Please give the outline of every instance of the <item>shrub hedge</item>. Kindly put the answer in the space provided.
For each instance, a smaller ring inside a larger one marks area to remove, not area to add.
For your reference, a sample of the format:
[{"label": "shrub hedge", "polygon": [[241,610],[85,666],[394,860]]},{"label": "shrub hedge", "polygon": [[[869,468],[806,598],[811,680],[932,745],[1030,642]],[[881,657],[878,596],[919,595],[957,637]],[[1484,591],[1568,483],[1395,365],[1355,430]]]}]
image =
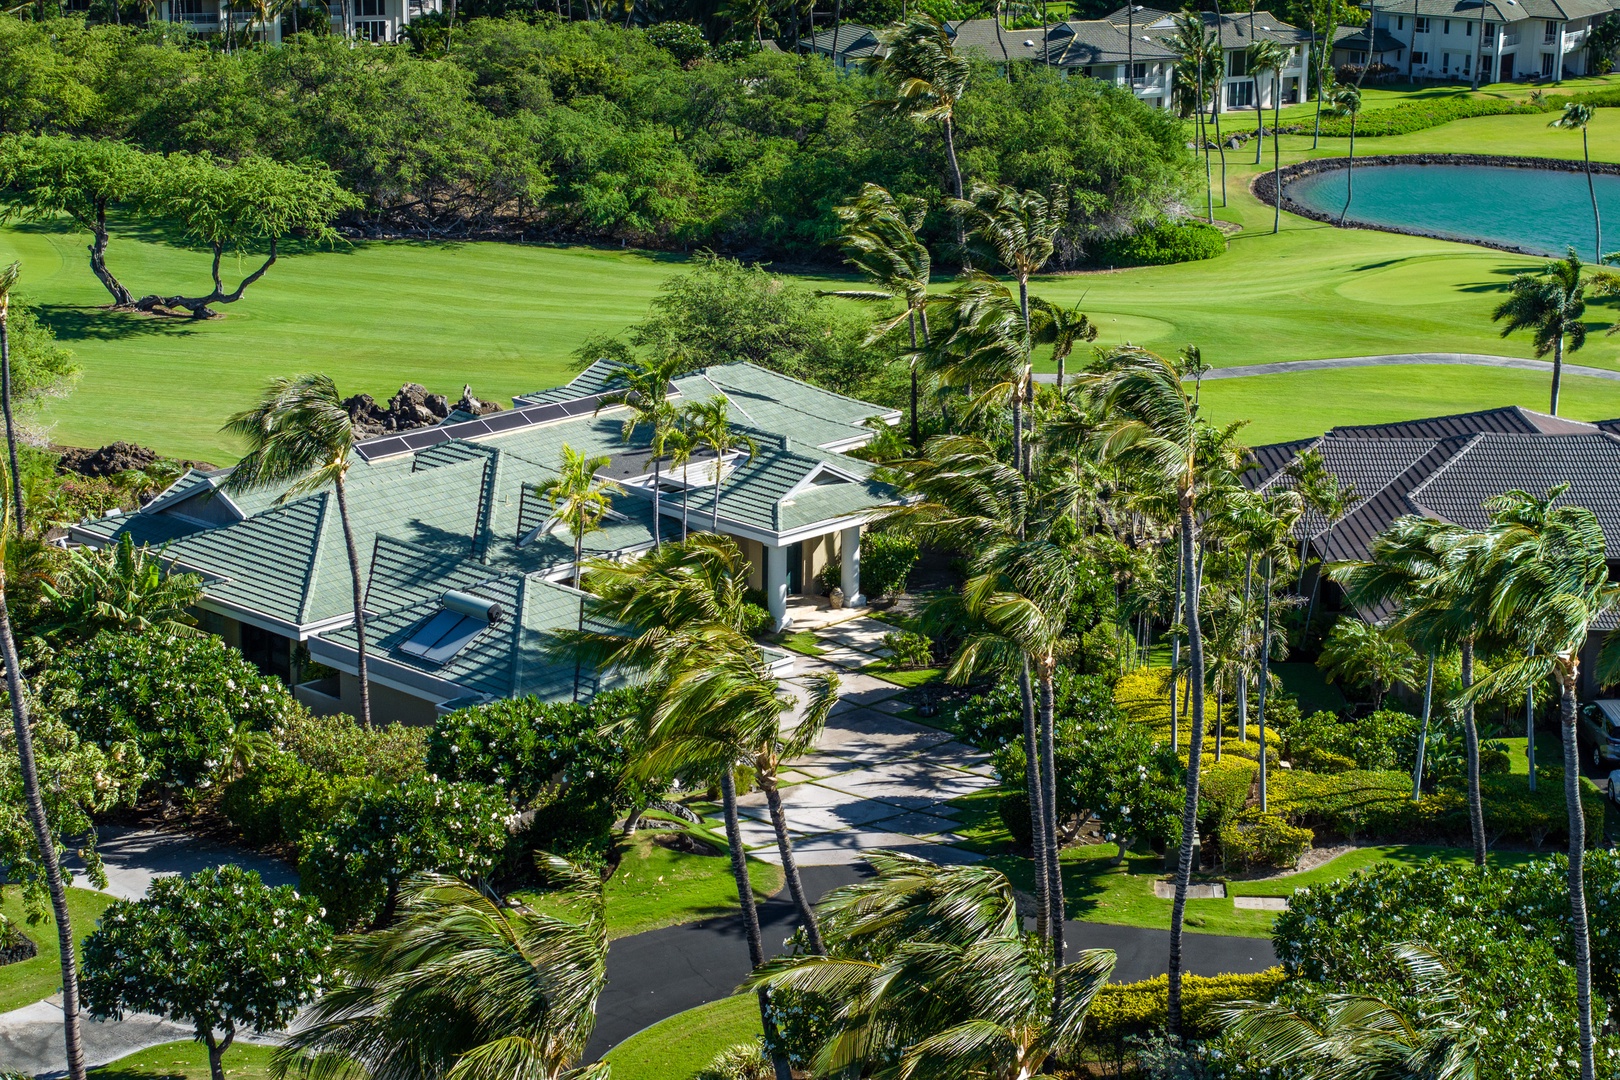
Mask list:
[{"label": "shrub hedge", "polygon": [[[1355,133],[1358,137],[1377,137],[1401,135],[1424,130],[1460,119],[1496,115],[1534,114],[1550,111],[1552,106],[1498,99],[1482,99],[1454,97],[1422,101],[1413,101],[1383,109],[1364,111],[1356,118]],[[1333,137],[1346,137],[1350,135],[1350,118],[1322,116],[1321,135]],[[1558,101],[1561,108],[1563,99],[1548,99]]]},{"label": "shrub hedge", "polygon": [[1227,246],[1224,234],[1217,228],[1206,223],[1188,219],[1174,221],[1163,221],[1129,234],[1104,240],[1093,246],[1090,261],[1098,266],[1127,267],[1171,264],[1211,259],[1223,254]]},{"label": "shrub hedge", "polygon": [[[904,591],[908,577],[919,556],[918,545],[912,537],[896,532],[868,532],[862,534],[860,546],[860,583],[862,591],[868,598],[878,598]],[[825,594],[841,583],[841,559],[828,563],[817,575],[815,580]]]},{"label": "shrub hedge", "polygon": [[[1106,985],[1098,993],[1091,1006],[1086,1026],[1086,1038],[1094,1044],[1123,1046],[1128,1037],[1146,1035],[1167,1023],[1168,975],[1161,975],[1152,979],[1131,983]],[[1230,974],[1208,977],[1187,974],[1183,976],[1183,1023],[1187,1034],[1201,1039],[1218,1033],[1219,1024],[1214,1012],[1214,1006],[1237,1000],[1270,1000],[1286,980],[1282,968],[1274,967],[1255,974]]]}]

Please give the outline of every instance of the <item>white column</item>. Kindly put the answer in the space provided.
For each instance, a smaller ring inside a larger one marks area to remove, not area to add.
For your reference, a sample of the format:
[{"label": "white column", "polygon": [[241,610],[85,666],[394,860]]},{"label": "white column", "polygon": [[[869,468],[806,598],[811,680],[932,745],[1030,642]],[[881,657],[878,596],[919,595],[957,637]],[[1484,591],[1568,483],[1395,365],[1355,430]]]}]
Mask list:
[{"label": "white column", "polygon": [[841,586],[845,593],[845,604],[849,607],[864,607],[867,601],[861,591],[860,580],[860,540],[862,528],[859,524],[842,530],[840,534]]},{"label": "white column", "polygon": [[779,632],[787,627],[789,621],[786,611],[788,588],[787,548],[765,545],[765,590],[768,608],[773,624],[773,629]]}]

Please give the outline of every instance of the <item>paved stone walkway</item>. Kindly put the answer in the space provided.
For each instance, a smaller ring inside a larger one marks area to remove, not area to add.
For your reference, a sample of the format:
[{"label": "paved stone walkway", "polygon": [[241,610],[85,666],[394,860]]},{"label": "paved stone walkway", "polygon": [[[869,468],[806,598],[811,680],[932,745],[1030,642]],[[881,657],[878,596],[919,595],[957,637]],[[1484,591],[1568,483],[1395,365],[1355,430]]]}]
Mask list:
[{"label": "paved stone walkway", "polygon": [[[958,813],[947,801],[996,786],[987,755],[939,730],[896,716],[908,709],[901,688],[858,670],[886,655],[880,639],[895,628],[867,616],[816,632],[826,652],[820,657],[796,656],[783,686],[804,699],[808,675],[831,670],[841,676],[840,698],[811,754],[788,763],[782,799],[796,859],[805,866],[856,863],[861,851],[877,848],[902,849],[937,861],[978,862],[979,855],[950,846],[961,839],[953,831]],[[739,799],[744,841],[751,854],[765,861],[780,862],[763,794],[755,791]]]},{"label": "paved stone walkway", "polygon": [[[1263,375],[1287,374],[1304,371],[1381,366],[1421,365],[1464,365],[1536,371],[1550,375],[1551,362],[1547,361],[1487,354],[1457,353],[1411,353],[1339,358],[1329,358],[1213,368],[1203,376],[1205,381]],[[1611,381],[1620,381],[1620,371],[1566,363],[1562,366],[1564,375],[1599,378]],[[1055,381],[1055,373],[1037,373],[1036,382],[1050,383]]]}]

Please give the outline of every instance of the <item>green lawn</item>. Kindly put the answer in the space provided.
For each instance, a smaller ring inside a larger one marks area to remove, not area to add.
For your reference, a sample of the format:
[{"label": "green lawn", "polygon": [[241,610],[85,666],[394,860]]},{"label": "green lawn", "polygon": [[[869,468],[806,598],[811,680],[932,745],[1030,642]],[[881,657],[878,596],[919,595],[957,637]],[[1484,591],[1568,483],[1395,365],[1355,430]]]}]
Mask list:
[{"label": "green lawn", "polygon": [[[670,831],[642,829],[633,837],[619,839],[620,862],[604,886],[609,937],[619,938],[667,926],[733,913],[737,910],[737,893],[727,857],[696,855],[669,850],[657,841],[671,837]],[[780,890],[784,881],[781,868],[757,860],[748,862],[756,898],[762,900]],[[723,852],[723,839],[713,838]]]},{"label": "green lawn", "polygon": [[[39,946],[38,955],[27,961],[0,967],[0,1013],[52,996],[61,988],[60,961],[55,920],[48,908],[42,921],[31,925],[27,923],[19,887],[9,886],[0,889],[0,910]],[[109,895],[82,888],[69,888],[67,892],[69,911],[75,933],[80,940],[93,931],[102,912],[116,899]]]},{"label": "green lawn", "polygon": [[[209,1080],[210,1074],[206,1048],[202,1044],[189,1041],[179,1041],[152,1047],[91,1071],[90,1075],[100,1080]],[[272,1047],[237,1042],[224,1053],[223,1064],[227,1077],[239,1080],[269,1080]]]},{"label": "green lawn", "polygon": [[750,1042],[761,1037],[762,1027],[756,997],[744,994],[702,1005],[664,1020],[623,1041],[606,1054],[603,1059],[611,1065],[613,1080],[688,1080],[707,1065],[721,1051],[736,1044]]},{"label": "green lawn", "polygon": [[[615,331],[642,317],[657,286],[683,264],[679,256],[547,245],[370,243],[286,256],[221,320],[199,324],[103,312],[104,295],[85,266],[84,237],[63,229],[15,227],[0,232],[0,259],[21,258],[25,294],[78,354],[86,373],[78,390],[46,413],[58,441],[91,445],[126,437],[174,454],[229,461],[236,451],[215,430],[231,411],[243,408],[267,376],[314,368],[331,372],[344,389],[388,396],[406,379],[455,396],[465,381],[482,397],[497,398],[564,380],[571,351],[589,334]],[[1195,341],[1215,366],[1404,351],[1470,351],[1529,356],[1529,338],[1501,339],[1487,316],[1511,277],[1539,261],[1453,243],[1329,226],[1284,215],[1282,234],[1271,236],[1272,211],[1248,193],[1253,151],[1228,152],[1227,203],[1217,216],[1244,227],[1222,257],[1200,263],[1038,278],[1033,291],[1054,301],[1081,303],[1100,329],[1099,345],[1133,342],[1167,351]],[[1315,433],[1332,423],[1384,420],[1513,403],[1545,409],[1548,379],[1536,372],[1421,367],[1338,371],[1208,382],[1202,394],[1214,419],[1253,418],[1247,437],[1256,442]],[[1466,119],[1411,135],[1358,141],[1359,154],[1466,151],[1579,156],[1578,135],[1547,129],[1547,116],[1533,115]],[[136,292],[198,282],[207,265],[202,253],[134,235],[115,238],[108,261]],[[1564,396],[1567,415],[1585,418],[1620,415],[1620,384],[1571,377]],[[1589,343],[1571,362],[1620,369],[1620,340],[1601,333],[1620,311],[1608,300],[1588,308]],[[1593,159],[1620,162],[1620,110],[1602,109],[1591,129]],[[1345,153],[1347,139],[1283,138],[1284,161]],[[1398,91],[1375,90],[1369,108],[1401,100]],[[824,286],[830,278],[804,278],[805,287]],[[1432,87],[1424,97],[1456,92]]]},{"label": "green lawn", "polygon": [[913,688],[931,684],[938,681],[944,677],[944,669],[935,667],[917,668],[896,668],[883,660],[867,665],[861,669],[862,673],[874,676],[892,684],[908,688]]}]

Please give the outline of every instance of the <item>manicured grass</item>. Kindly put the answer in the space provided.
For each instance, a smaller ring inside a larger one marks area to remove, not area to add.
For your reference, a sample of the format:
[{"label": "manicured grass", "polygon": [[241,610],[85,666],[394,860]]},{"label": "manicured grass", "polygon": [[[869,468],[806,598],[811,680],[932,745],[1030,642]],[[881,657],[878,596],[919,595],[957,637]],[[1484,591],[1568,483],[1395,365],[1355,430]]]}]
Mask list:
[{"label": "manicured grass", "polygon": [[[641,318],[659,284],[683,265],[679,256],[543,245],[376,243],[285,256],[222,320],[199,324],[103,312],[104,295],[85,266],[84,238],[66,229],[15,227],[0,232],[0,259],[22,259],[23,296],[36,303],[85,367],[79,390],[46,410],[58,441],[91,446],[126,437],[168,453],[227,462],[238,452],[216,429],[272,375],[315,369],[331,372],[344,390],[387,396],[409,379],[455,397],[465,381],[481,396],[494,399],[564,380],[572,351],[590,334],[616,331]],[[1213,366],[1408,351],[1465,351],[1530,356],[1532,345],[1525,335],[1501,340],[1488,315],[1512,276],[1541,262],[1460,244],[1333,227],[1284,215],[1281,235],[1270,235],[1273,213],[1246,190],[1256,170],[1251,150],[1228,151],[1227,199],[1217,216],[1243,227],[1223,256],[1200,263],[1040,278],[1032,291],[1053,301],[1084,304],[1106,347],[1128,341],[1167,351],[1195,341]],[[1544,410],[1549,379],[1536,372],[1419,367],[1319,372],[1205,383],[1205,411],[1214,419],[1253,418],[1245,437],[1256,442],[1314,433],[1333,423],[1384,420],[1514,403]],[[1546,115],[1478,117],[1404,136],[1358,140],[1357,154],[1450,151],[1579,157],[1578,134],[1547,129]],[[115,238],[108,260],[135,291],[196,281],[207,265],[203,254],[144,235]],[[1564,412],[1579,419],[1620,414],[1620,384],[1567,378]],[[1601,334],[1618,312],[1613,301],[1588,307],[1589,342],[1570,362],[1620,368],[1620,339]],[[1620,162],[1620,110],[1602,109],[1590,129],[1593,159]],[[1283,161],[1345,153],[1347,139],[1282,138]],[[1402,100],[1402,91],[1370,90],[1369,109]],[[1424,88],[1405,95],[1442,96],[1456,89]],[[832,276],[801,278],[805,287],[825,286]],[[1523,95],[1525,87],[1490,89],[1492,95]],[[1614,77],[1581,85],[1615,85]]]},{"label": "manicured grass", "polygon": [[758,999],[751,994],[743,994],[702,1005],[666,1019],[621,1042],[602,1058],[611,1065],[613,1080],[688,1080],[709,1064],[718,1053],[731,1046],[756,1040],[762,1036]]},{"label": "manicured grass", "polygon": [[872,675],[887,682],[903,687],[912,688],[931,684],[943,678],[945,669],[933,667],[910,669],[897,668],[883,661],[864,666],[861,670],[863,674]]},{"label": "manicured grass", "polygon": [[[179,1041],[152,1047],[91,1071],[90,1075],[100,1080],[209,1080],[210,1072],[206,1048],[202,1044],[189,1041]],[[222,1056],[226,1076],[238,1080],[269,1080],[271,1075],[269,1067],[274,1047],[237,1042]]]},{"label": "manicured grass", "polygon": [[[609,937],[620,938],[659,928],[731,913],[737,910],[737,893],[722,839],[717,842],[721,856],[694,855],[670,850],[657,841],[674,835],[668,830],[642,829],[633,837],[619,839],[620,863],[604,885]],[[784,882],[781,869],[769,863],[749,861],[749,869],[757,900],[762,900],[780,890]]]},{"label": "manicured grass", "polygon": [[814,632],[807,630],[800,630],[784,634],[775,640],[774,644],[793,652],[812,657],[824,655],[827,650],[821,646],[820,640]]},{"label": "manicured grass", "polygon": [[[1557,735],[1546,731],[1538,731],[1536,737],[1536,757],[1538,768],[1550,766],[1562,769],[1563,757],[1562,741]],[[1486,740],[1493,742],[1499,741],[1507,747],[1512,773],[1516,775],[1528,775],[1529,763],[1526,751],[1527,739],[1523,736]]]},{"label": "manicured grass", "polygon": [[[0,887],[0,910],[40,947],[38,954],[30,960],[0,967],[0,1013],[53,996],[61,988],[61,972],[56,923],[47,904],[43,920],[33,924],[27,923],[20,889],[15,886]],[[67,893],[70,917],[76,935],[81,940],[94,930],[98,919],[115,897],[88,889],[68,888]]]}]

